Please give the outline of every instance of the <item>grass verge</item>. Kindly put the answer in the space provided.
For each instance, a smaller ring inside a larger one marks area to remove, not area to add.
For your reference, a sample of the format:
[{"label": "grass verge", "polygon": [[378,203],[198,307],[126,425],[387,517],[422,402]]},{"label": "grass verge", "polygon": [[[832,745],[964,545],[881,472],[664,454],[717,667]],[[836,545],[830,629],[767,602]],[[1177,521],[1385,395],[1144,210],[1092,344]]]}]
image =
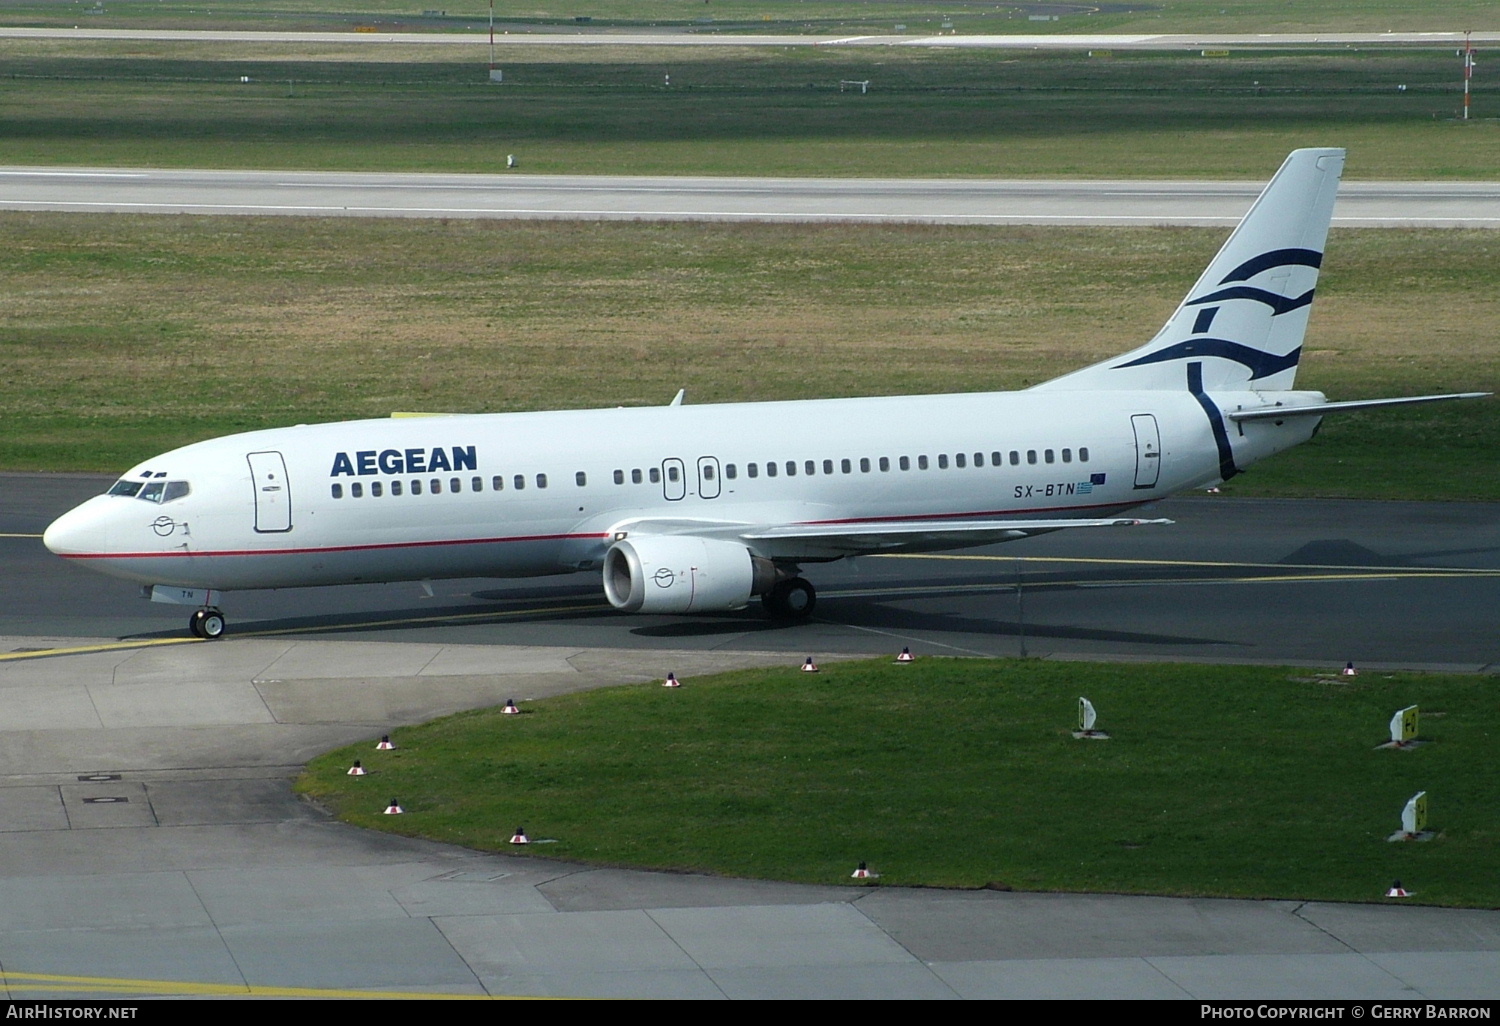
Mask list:
[{"label": "grass verge", "polygon": [[[1500,129],[1495,100],[1477,78],[1473,121],[1460,122],[1462,71],[1451,49],[1285,54],[1248,52],[1207,60],[1193,53],[1125,53],[1105,60],[1075,53],[909,49],[537,48],[501,49],[504,85],[488,84],[483,48],[422,47],[372,55],[369,49],[320,44],[316,52],[259,45],[0,40],[0,163],[495,172],[515,153],[523,171],[539,173],[1036,177],[1228,177],[1261,181],[1296,146],[1346,146],[1353,177],[1396,179],[1491,179],[1500,163]],[[839,89],[844,80],[871,81],[869,94]]]},{"label": "grass verge", "polygon": [[[1182,32],[1435,31],[1456,23],[1478,31],[1495,26],[1497,15],[1490,0],[1447,0],[1439,21],[1433,11],[1405,0],[1154,0],[1142,3],[1065,4],[1024,2],[1005,4],[956,2],[939,9],[916,0],[797,0],[716,0],[712,3],[663,3],[658,0],[568,0],[564,5],[535,0],[527,4],[506,4],[498,10],[501,25],[541,29],[587,21],[595,27],[688,28],[701,32],[846,32],[977,33]],[[121,3],[59,6],[42,0],[10,0],[5,7],[10,24],[73,26],[85,20],[90,28],[141,28],[145,27],[334,30],[360,27],[389,31],[480,31],[488,13],[484,0],[448,0],[441,9],[420,10],[406,0],[222,0],[209,8],[195,0],[156,0],[148,5]]]},{"label": "grass verge", "polygon": [[[749,671],[690,681],[676,692],[648,683],[538,701],[519,717],[485,709],[398,732],[399,750],[380,754],[367,742],[314,759],[296,787],[350,823],[492,851],[503,851],[516,825],[551,843],[531,852],[592,863],[823,883],[846,881],[858,861],[867,860],[887,884],[1370,902],[1398,877],[1426,904],[1489,907],[1500,905],[1492,861],[1500,771],[1486,753],[1500,724],[1484,677],[1401,675],[1339,678],[1271,668],[1109,665],[926,659],[907,667],[883,661],[830,665],[815,677],[798,671]],[[1377,751],[1394,710],[1420,703],[1427,745],[1411,752]],[[1434,842],[1388,844],[1407,798],[1428,790]],[[1086,743],[1070,737],[1079,695],[1092,699],[1112,740]],[[407,811],[399,818],[380,814],[393,795]],[[361,779],[344,775],[355,758],[372,771]]]},{"label": "grass verge", "polygon": [[[662,403],[681,387],[697,402],[1020,388],[1128,349],[1154,334],[1225,236],[1217,230],[219,218],[11,213],[0,215],[0,360],[10,379],[0,398],[0,468],[113,471],[189,441],[260,427],[385,415],[399,409],[477,412]],[[1500,269],[1492,231],[1335,231],[1298,383],[1340,399],[1500,387]],[[1500,403],[1484,401],[1331,418],[1318,438],[1230,482],[1237,493],[1500,500]]]}]

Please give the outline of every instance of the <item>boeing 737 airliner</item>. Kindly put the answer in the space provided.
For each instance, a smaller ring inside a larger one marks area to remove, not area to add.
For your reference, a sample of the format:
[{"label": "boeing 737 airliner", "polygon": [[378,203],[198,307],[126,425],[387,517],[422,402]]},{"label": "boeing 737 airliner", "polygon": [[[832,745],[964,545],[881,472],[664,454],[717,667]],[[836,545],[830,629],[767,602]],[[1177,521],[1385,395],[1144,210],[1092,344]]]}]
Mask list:
[{"label": "boeing 737 airliner", "polygon": [[1020,392],[803,401],[369,420],[256,431],[187,445],[135,466],[108,491],[63,515],[44,533],[47,547],[62,557],[143,584],[149,598],[197,606],[189,626],[200,637],[217,638],[226,628],[217,595],[231,590],[464,577],[600,572],[607,601],[624,612],[695,613],[743,608],[757,595],[772,616],[807,617],[816,596],[801,567],[864,553],[941,550],[992,543],[1062,529],[1165,523],[1122,516],[1129,509],[1184,489],[1208,487],[1312,436],[1326,413],[1486,393],[1329,403],[1322,393],[1292,390],[1344,158],[1338,148],[1294,151],[1157,336],[1139,349]]}]

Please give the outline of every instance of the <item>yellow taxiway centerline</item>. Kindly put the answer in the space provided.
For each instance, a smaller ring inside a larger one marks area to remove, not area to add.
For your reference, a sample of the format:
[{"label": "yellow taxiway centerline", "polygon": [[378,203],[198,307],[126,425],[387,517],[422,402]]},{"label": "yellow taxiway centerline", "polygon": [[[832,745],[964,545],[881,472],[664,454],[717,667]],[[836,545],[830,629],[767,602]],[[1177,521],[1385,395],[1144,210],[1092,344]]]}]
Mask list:
[{"label": "yellow taxiway centerline", "polygon": [[[540,614],[551,614],[581,611],[602,611],[610,608],[600,602],[581,605],[530,608],[518,610],[498,610],[481,613],[445,615],[365,621],[355,623],[237,632],[229,636],[235,639],[277,637],[294,634],[356,630],[380,627],[486,620]],[[0,654],[0,662],[126,650],[150,647],[201,643],[207,639],[188,636],[176,638],[129,640],[72,647],[65,647]]]},{"label": "yellow taxiway centerline", "polygon": [[0,984],[12,992],[25,991],[107,994],[291,997],[447,1000],[520,1000],[513,997],[499,997],[487,994],[458,994],[439,992],[418,992],[290,987],[121,978],[112,978],[9,972],[0,972]]}]

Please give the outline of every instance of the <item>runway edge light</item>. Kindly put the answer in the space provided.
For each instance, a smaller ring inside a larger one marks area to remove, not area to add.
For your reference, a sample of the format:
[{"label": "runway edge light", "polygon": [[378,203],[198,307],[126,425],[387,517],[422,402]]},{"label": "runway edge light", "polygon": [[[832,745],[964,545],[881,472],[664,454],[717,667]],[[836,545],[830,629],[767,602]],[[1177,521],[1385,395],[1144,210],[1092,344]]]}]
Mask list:
[{"label": "runway edge light", "polygon": [[520,711],[513,699],[508,699],[502,710],[502,713],[508,715],[516,715],[520,713]]},{"label": "runway edge light", "polygon": [[681,681],[676,677],[674,672],[669,672],[666,677],[663,683],[663,687],[672,688],[676,688],[681,686]]},{"label": "runway edge light", "polygon": [[900,654],[896,657],[895,662],[899,664],[914,663],[914,657],[909,648],[904,646]]},{"label": "runway edge light", "polygon": [[1340,675],[1345,676],[1354,676],[1358,675],[1357,669],[1352,661],[1347,661],[1345,667],[1340,671]]},{"label": "runway edge light", "polygon": [[513,845],[525,845],[531,842],[525,833],[524,827],[518,826],[508,842]]},{"label": "runway edge light", "polygon": [[348,776],[361,776],[366,775],[367,771],[363,767],[360,760],[355,760],[353,764],[347,772]]},{"label": "runway edge light", "polygon": [[851,878],[856,879],[873,880],[879,878],[879,874],[874,873],[869,870],[866,862],[860,861],[855,871],[851,874]]},{"label": "runway edge light", "polygon": [[377,750],[394,750],[396,747],[388,735],[382,735],[381,741],[375,746]]},{"label": "runway edge light", "polygon": [[402,815],[404,811],[396,798],[392,798],[390,802],[384,811],[384,815]]},{"label": "runway edge light", "polygon": [[1403,888],[1400,879],[1394,881],[1385,893],[1385,897],[1390,898],[1404,898],[1410,896],[1410,892]]},{"label": "runway edge light", "polygon": [[808,656],[801,668],[801,672],[814,673],[820,672],[812,656]]}]

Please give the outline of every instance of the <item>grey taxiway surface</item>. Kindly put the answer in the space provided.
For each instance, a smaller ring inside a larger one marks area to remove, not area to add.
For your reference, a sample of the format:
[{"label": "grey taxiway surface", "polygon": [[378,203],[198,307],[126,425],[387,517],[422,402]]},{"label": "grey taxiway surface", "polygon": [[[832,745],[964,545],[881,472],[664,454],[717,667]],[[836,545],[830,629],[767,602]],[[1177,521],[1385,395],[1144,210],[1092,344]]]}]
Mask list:
[{"label": "grey taxiway surface", "polygon": [[1022,635],[1012,583],[1023,572],[1027,645],[1034,655],[1275,659],[1333,667],[1345,660],[1492,670],[1498,648],[1491,622],[1500,597],[1500,508],[1483,505],[1312,503],[1190,499],[1162,504],[1177,526],[1124,532],[1108,544],[1041,538],[951,561],[879,560],[815,575],[824,597],[815,623],[771,631],[754,615],[675,619],[617,617],[602,610],[591,582],[445,582],[429,600],[413,585],[231,596],[231,638],[215,644],[183,640],[182,610],[136,601],[132,589],[50,558],[35,537],[51,516],[104,483],[100,478],[0,475],[0,551],[8,586],[0,597],[0,979],[9,996],[287,992],[724,997],[904,997],[1495,998],[1500,986],[1500,913],[1388,906],[939,891],[775,884],[599,869],[474,852],[347,829],[293,798],[288,779],[310,754],[457,708],[720,668],[889,651],[907,643],[920,653],[1016,650]]},{"label": "grey taxiway surface", "polygon": [[[365,173],[14,167],[0,167],[0,209],[102,212],[488,218],[921,222],[963,224],[1234,225],[1263,187],[1265,182],[727,178]],[[1343,182],[1333,221],[1339,227],[1500,227],[1500,183],[1392,182]]]}]

